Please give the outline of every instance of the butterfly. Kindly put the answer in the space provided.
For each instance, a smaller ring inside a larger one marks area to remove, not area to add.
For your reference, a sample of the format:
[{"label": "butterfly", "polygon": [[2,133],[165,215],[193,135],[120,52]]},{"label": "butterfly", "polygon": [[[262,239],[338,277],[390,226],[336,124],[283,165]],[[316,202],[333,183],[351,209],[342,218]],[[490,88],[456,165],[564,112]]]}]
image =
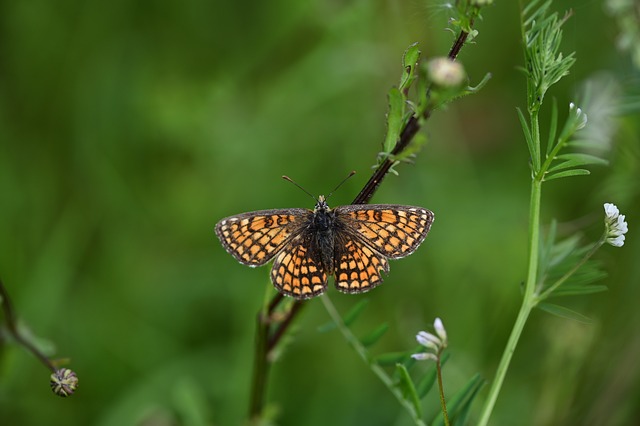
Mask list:
[{"label": "butterfly", "polygon": [[324,196],[319,196],[314,211],[300,208],[265,210],[244,213],[222,219],[216,224],[215,231],[224,248],[241,263],[253,267],[261,266],[274,259],[270,277],[276,289],[282,294],[299,299],[307,299],[321,294],[327,289],[327,275],[334,275],[336,288],[345,293],[363,293],[382,283],[381,271],[389,272],[388,259],[402,258],[413,253],[424,240],[434,220],[434,213],[421,207],[382,204],[370,205],[346,205],[330,209]]}]

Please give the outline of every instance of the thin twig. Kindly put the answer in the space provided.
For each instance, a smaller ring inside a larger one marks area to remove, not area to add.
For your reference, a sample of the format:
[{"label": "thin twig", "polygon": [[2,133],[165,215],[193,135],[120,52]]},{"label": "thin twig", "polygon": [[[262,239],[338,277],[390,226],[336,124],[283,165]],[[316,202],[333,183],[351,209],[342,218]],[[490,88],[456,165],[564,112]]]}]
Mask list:
[{"label": "thin twig", "polygon": [[27,339],[25,339],[19,330],[17,322],[18,322],[16,313],[14,309],[8,292],[0,278],[0,300],[6,321],[8,330],[15,340],[31,352],[48,368],[53,372],[55,372],[56,368],[47,356],[46,356]]}]

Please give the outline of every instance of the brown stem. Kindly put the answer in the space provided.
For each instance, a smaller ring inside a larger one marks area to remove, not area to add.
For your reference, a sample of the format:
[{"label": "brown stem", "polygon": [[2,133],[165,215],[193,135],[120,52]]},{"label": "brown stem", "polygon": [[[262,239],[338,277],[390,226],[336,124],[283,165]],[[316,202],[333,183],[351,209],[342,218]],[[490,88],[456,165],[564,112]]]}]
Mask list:
[{"label": "brown stem", "polygon": [[17,317],[8,293],[1,279],[0,280],[0,294],[1,304],[7,324],[7,329],[17,342],[35,355],[43,364],[53,372],[57,370],[56,369],[52,362],[36,347],[28,340],[23,337],[18,328]]}]

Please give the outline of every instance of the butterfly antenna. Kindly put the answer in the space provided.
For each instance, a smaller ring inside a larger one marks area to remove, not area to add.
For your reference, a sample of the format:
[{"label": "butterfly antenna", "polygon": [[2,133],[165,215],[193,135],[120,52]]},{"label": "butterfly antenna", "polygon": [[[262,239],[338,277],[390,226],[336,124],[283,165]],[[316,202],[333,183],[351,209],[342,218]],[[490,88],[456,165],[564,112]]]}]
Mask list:
[{"label": "butterfly antenna", "polygon": [[299,188],[304,192],[311,197],[317,202],[318,202],[318,199],[310,193],[304,188],[287,176],[283,174],[282,178],[290,182]]},{"label": "butterfly antenna", "polygon": [[341,186],[350,178],[356,173],[355,171],[351,171],[349,175],[338,184],[330,194],[326,197],[327,199]]}]

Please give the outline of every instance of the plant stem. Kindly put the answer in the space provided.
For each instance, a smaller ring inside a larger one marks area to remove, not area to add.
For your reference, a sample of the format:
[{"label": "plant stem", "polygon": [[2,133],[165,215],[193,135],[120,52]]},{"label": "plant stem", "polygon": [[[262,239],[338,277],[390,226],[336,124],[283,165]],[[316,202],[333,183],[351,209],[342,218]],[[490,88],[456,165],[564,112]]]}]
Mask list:
[{"label": "plant stem", "polygon": [[445,397],[444,392],[441,368],[441,350],[439,350],[437,355],[436,366],[437,378],[439,390],[440,400],[443,417],[444,422],[445,426],[449,426],[450,422],[448,416],[446,405],[446,401]]},{"label": "plant stem", "polygon": [[381,367],[375,363],[371,361],[368,351],[344,323],[340,315],[327,295],[323,293],[320,297],[328,313],[347,342],[351,345],[361,358],[396,398],[399,402],[409,413],[417,426],[425,426],[425,424],[419,416],[412,404],[404,398],[399,388],[395,386],[393,381]]},{"label": "plant stem", "polygon": [[14,309],[8,292],[4,286],[0,278],[0,306],[2,307],[7,325],[7,329],[17,342],[23,346],[39,359],[50,371],[55,372],[56,368],[46,355],[45,355],[34,345],[27,339],[24,338],[19,329],[17,315]]},{"label": "plant stem", "polygon": [[264,404],[266,388],[267,378],[269,370],[269,364],[267,361],[267,348],[268,332],[269,328],[268,323],[268,318],[266,318],[266,312],[261,310],[257,315],[256,326],[254,362],[249,409],[249,415],[251,422],[260,416]]},{"label": "plant stem", "polygon": [[[537,302],[535,295],[539,257],[540,208],[542,180],[532,179],[529,225],[529,248],[528,271],[523,300],[520,309],[501,359],[478,423],[479,426],[486,426],[491,415],[511,361],[513,354],[530,313]],[[539,144],[539,132],[537,132],[538,138],[535,142]]]}]

